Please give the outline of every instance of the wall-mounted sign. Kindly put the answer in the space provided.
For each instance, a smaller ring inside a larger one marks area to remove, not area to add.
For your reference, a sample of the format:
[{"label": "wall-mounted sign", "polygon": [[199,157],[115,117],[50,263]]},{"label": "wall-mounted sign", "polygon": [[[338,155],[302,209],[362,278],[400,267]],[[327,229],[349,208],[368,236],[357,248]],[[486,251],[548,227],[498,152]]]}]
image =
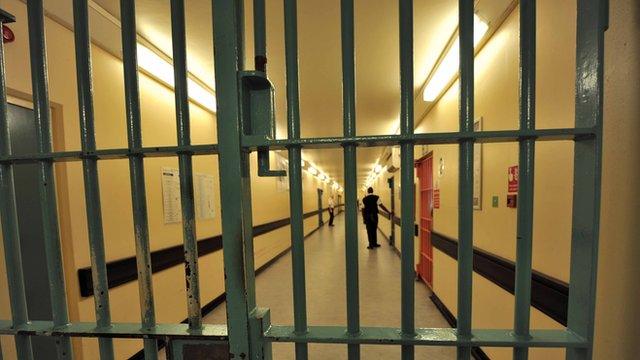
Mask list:
[{"label": "wall-mounted sign", "polygon": [[438,189],[434,189],[433,196],[433,206],[435,209],[439,209],[440,207],[440,190]]},{"label": "wall-mounted sign", "polygon": [[510,166],[508,169],[508,192],[511,193],[518,192],[519,174],[519,167],[520,166],[516,165],[514,166]]}]

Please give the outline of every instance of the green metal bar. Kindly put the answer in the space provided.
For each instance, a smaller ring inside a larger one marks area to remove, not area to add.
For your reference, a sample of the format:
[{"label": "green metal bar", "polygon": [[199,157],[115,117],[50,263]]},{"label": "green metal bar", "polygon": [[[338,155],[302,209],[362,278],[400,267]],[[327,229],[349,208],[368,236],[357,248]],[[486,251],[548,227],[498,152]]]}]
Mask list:
[{"label": "green metal bar", "polygon": [[[535,140],[530,138],[521,140],[519,144],[519,176],[517,226],[516,270],[515,279],[515,298],[514,331],[517,337],[529,338],[531,295],[532,249],[533,235],[534,170],[535,164]],[[536,0],[522,0],[520,4],[520,129],[530,130],[535,129],[536,41]],[[513,356],[514,360],[528,360],[528,348],[514,348]]]},{"label": "green metal bar", "polygon": [[273,325],[264,333],[267,340],[276,342],[317,343],[368,344],[380,345],[429,346],[467,347],[476,346],[509,347],[519,346],[528,347],[569,348],[585,348],[587,344],[584,339],[569,331],[561,330],[532,330],[530,339],[523,339],[515,335],[511,329],[473,329],[473,337],[460,336],[455,329],[447,328],[415,328],[415,335],[404,335],[398,328],[380,327],[362,327],[359,335],[351,335],[347,333],[345,327],[337,326],[310,326],[306,334],[297,334],[291,326],[283,326]]},{"label": "green metal bar", "polygon": [[[49,280],[53,321],[55,326],[64,326],[69,322],[66,298],[62,256],[60,241],[57,211],[56,190],[53,163],[49,161],[42,161],[39,165],[39,191],[42,208],[42,213],[45,250]],[[29,41],[33,98],[36,127],[36,133],[39,154],[52,152],[50,106],[48,90],[48,79],[44,24],[44,10],[42,0],[32,0],[27,3],[29,34]],[[61,338],[56,343],[58,359],[73,359],[70,340],[66,338]]]},{"label": "green metal bar", "polygon": [[567,350],[567,359],[591,359],[592,355],[596,290],[597,265],[601,187],[602,155],[604,41],[604,32],[607,26],[608,2],[604,0],[579,0],[577,4],[577,43],[576,66],[576,118],[575,123],[577,127],[592,126],[596,128],[596,137],[575,143],[574,152],[574,182],[572,232],[568,318],[568,329],[587,340],[589,345],[586,349]]},{"label": "green metal bar", "polygon": [[260,147],[268,147],[272,150],[283,150],[291,146],[301,146],[307,149],[340,148],[347,144],[354,144],[360,147],[376,147],[393,146],[405,142],[412,142],[418,145],[456,144],[463,140],[472,140],[479,143],[498,143],[517,142],[521,139],[534,138],[538,141],[574,141],[595,136],[595,129],[590,127],[573,129],[569,128],[529,130],[512,130],[482,131],[478,132],[468,131],[421,134],[395,135],[374,135],[343,137],[330,137],[270,140],[258,140],[245,137],[242,146],[249,150],[254,150]]},{"label": "green metal bar", "polygon": [[[197,329],[202,326],[201,305],[199,285],[198,257],[194,200],[192,155],[188,152],[183,152],[178,154],[180,177],[181,206],[183,229],[188,318],[190,328]],[[189,105],[187,75],[187,63],[184,0],[171,0],[171,20],[173,55],[174,75],[178,146],[191,146]]]},{"label": "green metal bar", "polygon": [[[91,264],[93,284],[94,304],[97,323],[99,327],[110,327],[111,321],[103,230],[97,160],[95,157],[86,157],[83,161],[83,172]],[[88,0],[74,0],[74,27],[77,85],[80,121],[82,151],[87,152],[96,150],[94,118],[90,35],[88,15]],[[111,339],[101,338],[99,342],[100,359],[114,359],[113,343]]]},{"label": "green metal bar", "polygon": [[[143,159],[142,155],[131,155],[129,159],[134,228],[135,236],[136,256],[142,327],[146,329],[153,329],[156,325],[150,253],[148,221],[146,198],[146,190]],[[142,137],[137,64],[137,45],[135,7],[135,1],[120,0],[123,56],[128,146],[130,151],[134,151],[142,147]],[[144,346],[145,359],[156,359],[158,353],[157,342],[153,339],[144,339]]]},{"label": "green metal bar", "polygon": [[253,0],[254,40],[255,69],[266,73],[267,56],[266,49],[266,19],[265,0]]},{"label": "green metal bar", "polygon": [[[415,336],[415,290],[414,231],[415,211],[414,158],[414,142],[401,142],[401,239],[401,321],[402,335],[406,337]],[[407,136],[414,133],[414,99],[413,88],[414,84],[413,67],[413,0],[399,0],[400,66],[400,76],[401,108],[400,121],[401,135]],[[410,345],[403,345],[402,350],[402,360],[409,360],[414,358],[414,348]]]},{"label": "green metal bar", "polygon": [[[29,323],[28,317],[25,288],[20,245],[20,237],[17,213],[13,168],[12,164],[4,163],[0,165],[0,222],[2,226],[2,234],[8,285],[9,299],[13,326],[19,326]],[[10,126],[7,111],[6,76],[4,54],[4,44],[0,40],[0,157],[11,156]],[[31,340],[28,336],[21,335],[14,338],[18,359],[33,359]],[[0,27],[15,20],[12,15],[2,12],[0,16]]]},{"label": "green metal bar", "polygon": [[[345,202],[345,247],[347,311],[347,330],[350,335],[356,335],[360,332],[358,249],[357,179],[357,169],[356,144],[344,144]],[[351,137],[356,136],[356,107],[355,84],[355,51],[354,18],[354,0],[341,0],[341,27],[343,90],[343,132],[345,137]],[[351,343],[348,347],[348,359],[355,360],[360,358],[360,345]]]},{"label": "green metal bar", "polygon": [[251,208],[245,208],[243,197],[245,181],[237,181],[242,178],[246,163],[241,151],[240,138],[240,106],[238,74],[244,67],[243,40],[243,2],[239,0],[213,0],[215,77],[216,81],[217,113],[217,129],[220,155],[219,161],[223,250],[225,274],[225,285],[227,301],[227,322],[229,330],[230,357],[235,359],[250,358],[248,299],[246,295],[247,287],[252,285],[246,283],[244,243],[251,234],[245,232],[244,224]]},{"label": "green metal bar", "polygon": [[161,339],[166,340],[166,338],[179,339],[207,340],[217,342],[227,342],[227,325],[220,325],[204,324],[201,329],[194,330],[190,329],[188,324],[157,324],[154,328],[148,329],[141,328],[139,323],[113,323],[111,327],[106,328],[98,327],[96,322],[85,322],[71,323],[64,327],[55,327],[51,321],[34,321],[18,326],[13,326],[11,321],[1,320],[0,325],[0,334],[4,335],[23,336],[55,336],[93,338],[99,337],[127,339]]},{"label": "green metal bar", "polygon": [[[463,338],[471,337],[472,315],[473,236],[473,172],[474,142],[471,138],[460,141],[459,177],[458,264],[458,287],[457,326],[458,336]],[[460,68],[460,131],[471,132],[474,128],[474,47],[473,42],[474,0],[459,0]],[[457,358],[463,360],[470,359],[471,347],[460,346],[457,352]]]},{"label": "green metal bar", "polygon": [[[299,333],[305,333],[307,329],[306,296],[303,211],[302,196],[301,151],[300,146],[292,146],[288,148],[289,164],[290,203],[291,225],[293,288],[294,318],[295,330]],[[298,68],[297,19],[297,9],[296,0],[284,0],[285,35],[286,82],[287,104],[288,139],[300,139],[300,132],[299,93]],[[308,350],[306,344],[295,344],[296,359],[303,360],[308,358]]]},{"label": "green metal bar", "polygon": [[[401,272],[401,319],[402,335],[411,336],[415,334],[415,321],[414,316],[415,308],[414,299],[415,295],[414,280],[415,276],[414,243],[415,191],[414,186],[414,143],[405,142],[401,143],[401,210],[402,214],[401,227],[401,251],[402,255]],[[414,129],[413,78],[413,0],[399,0],[400,66],[401,90],[401,114],[400,119],[401,135],[413,134]],[[414,359],[414,347],[405,345],[402,349],[402,360]]]}]

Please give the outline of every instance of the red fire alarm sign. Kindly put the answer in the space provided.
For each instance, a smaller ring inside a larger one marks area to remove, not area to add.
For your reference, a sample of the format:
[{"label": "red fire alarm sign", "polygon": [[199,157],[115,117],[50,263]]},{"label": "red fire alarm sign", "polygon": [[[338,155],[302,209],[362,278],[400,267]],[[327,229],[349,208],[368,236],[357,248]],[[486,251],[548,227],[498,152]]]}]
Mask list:
[{"label": "red fire alarm sign", "polygon": [[440,190],[438,189],[434,189],[433,196],[433,206],[435,209],[439,209],[440,207]]},{"label": "red fire alarm sign", "polygon": [[508,169],[508,192],[518,192],[519,170],[519,166],[517,165],[515,166],[510,166]]}]

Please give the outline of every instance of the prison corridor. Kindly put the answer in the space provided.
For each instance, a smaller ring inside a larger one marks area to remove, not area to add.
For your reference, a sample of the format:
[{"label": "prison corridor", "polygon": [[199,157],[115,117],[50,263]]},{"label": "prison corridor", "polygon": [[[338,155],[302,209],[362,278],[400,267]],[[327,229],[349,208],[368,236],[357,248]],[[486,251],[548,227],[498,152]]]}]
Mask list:
[{"label": "prison corridor", "polygon": [[[334,227],[323,226],[305,239],[305,258],[306,268],[308,321],[310,325],[330,325],[346,322],[345,250],[344,213],[336,217]],[[400,284],[397,280],[400,274],[400,258],[379,231],[377,240],[382,246],[374,250],[368,250],[365,226],[361,222],[358,230],[360,289],[360,313],[362,326],[400,327]],[[258,275],[256,279],[257,302],[259,306],[270,308],[272,324],[288,324],[293,322],[291,267],[291,254],[287,253]],[[415,311],[416,325],[422,327],[449,327],[443,316],[429,298],[430,292],[423,282],[415,281]],[[310,344],[309,349],[309,359],[347,359],[347,349],[344,345],[334,344]],[[363,345],[362,350],[362,359],[400,359],[400,348],[374,345]],[[416,359],[449,360],[455,358],[455,348],[445,347],[416,347]],[[293,344],[273,343],[273,359],[294,359]],[[226,310],[223,303],[202,319],[204,323],[219,324],[226,323]]]}]

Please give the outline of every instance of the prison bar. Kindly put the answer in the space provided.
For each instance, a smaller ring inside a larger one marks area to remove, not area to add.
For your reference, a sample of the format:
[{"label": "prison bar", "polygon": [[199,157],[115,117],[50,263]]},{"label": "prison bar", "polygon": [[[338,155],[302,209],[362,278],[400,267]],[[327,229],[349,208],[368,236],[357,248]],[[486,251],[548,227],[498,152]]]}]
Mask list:
[{"label": "prison bar", "polygon": [[[12,324],[18,327],[29,323],[28,318],[24,277],[22,266],[22,257],[20,245],[20,237],[14,181],[13,165],[9,163],[0,163],[0,222],[2,226],[2,234],[8,285],[9,300],[11,312]],[[0,157],[11,156],[10,126],[7,111],[7,102],[6,79],[4,52],[4,42],[0,42]],[[14,339],[16,350],[16,355],[21,359],[32,360],[33,356],[30,337],[23,335],[17,335]],[[12,15],[0,10],[0,28],[5,24],[16,21]]]},{"label": "prison bar", "polygon": [[[197,244],[194,199],[192,154],[187,151],[178,153],[179,167],[182,221],[184,244],[188,321],[191,329],[197,329],[202,326],[201,305],[199,285],[199,278]],[[189,102],[188,94],[186,40],[184,0],[171,0],[171,23],[175,93],[178,146],[191,146]]]},{"label": "prison bar", "polygon": [[[401,324],[402,336],[410,337],[415,335],[415,299],[414,240],[415,201],[414,166],[414,142],[404,140],[401,144],[401,254]],[[413,0],[399,0],[399,27],[400,83],[400,134],[408,137],[414,133],[414,95],[413,88],[414,84],[413,67]],[[401,351],[401,359],[406,360],[412,360],[414,356],[414,349],[412,345],[403,345]]]},{"label": "prison bar", "polygon": [[247,164],[241,162],[247,159],[242,155],[240,138],[239,88],[237,74],[244,68],[243,40],[243,2],[239,0],[213,0],[214,48],[217,114],[217,126],[221,204],[221,215],[226,298],[227,302],[227,323],[229,334],[229,352],[231,358],[238,359],[249,356],[250,347],[249,336],[249,315],[247,293],[247,288],[256,285],[246,282],[245,269],[244,242],[251,234],[244,231],[243,223],[251,208],[246,208],[243,199],[243,191],[251,191],[245,188],[248,180],[243,178]]},{"label": "prison bar", "polygon": [[[347,330],[350,335],[358,335],[360,330],[358,248],[357,172],[356,144],[345,143],[343,152],[344,160],[345,206],[345,252],[347,319]],[[343,133],[345,137],[352,137],[356,135],[356,107],[355,84],[355,65],[354,4],[353,0],[341,0],[341,32],[343,107]],[[358,344],[349,344],[348,349],[348,360],[355,360],[360,358],[360,348]]]},{"label": "prison bar", "polygon": [[[458,240],[458,270],[457,313],[457,335],[463,339],[471,337],[472,319],[473,235],[473,225],[474,143],[473,139],[462,139],[459,146],[459,179]],[[459,112],[460,122],[459,131],[474,132],[474,0],[460,0],[458,8],[459,12],[460,75],[460,99]],[[457,348],[457,359],[466,360],[470,359],[471,353],[471,347],[462,345]]]},{"label": "prison bar", "polygon": [[[532,261],[534,182],[535,150],[535,140],[530,138],[520,139],[519,146],[519,165],[517,219],[515,292],[514,323],[514,335],[524,338],[529,338],[531,298],[531,283]],[[536,0],[522,0],[520,4],[520,119],[520,130],[535,130],[536,46]],[[528,360],[528,348],[516,347],[513,353],[514,360]]]},{"label": "prison bar", "polygon": [[[137,154],[132,154],[129,159],[132,204],[137,267],[142,327],[146,329],[153,329],[156,324],[150,253],[148,219],[143,157]],[[137,43],[135,9],[135,1],[120,0],[122,35],[122,41],[125,93],[128,147],[131,152],[142,147],[142,135],[137,63]],[[158,352],[157,342],[153,339],[144,339],[144,353],[145,359],[156,359]]]},{"label": "prison bar", "polygon": [[[106,263],[99,181],[98,174],[98,160],[94,157],[86,157],[82,160],[83,166],[83,173],[91,265],[95,312],[97,327],[106,328],[111,325],[111,318]],[[73,4],[77,89],[79,110],[81,145],[84,152],[96,151],[93,99],[93,89],[91,67],[91,46],[89,30],[88,9],[88,0],[74,0]],[[105,360],[114,359],[113,340],[105,338],[99,338],[99,345],[100,359]]]},{"label": "prison bar", "polygon": [[596,137],[574,142],[574,175],[571,252],[568,316],[568,329],[587,340],[590,345],[582,349],[568,349],[566,359],[573,360],[591,359],[593,351],[593,338],[596,295],[596,286],[601,190],[603,106],[604,33],[608,26],[608,0],[578,0],[577,5],[577,22],[575,127],[591,126],[596,129]]},{"label": "prison bar", "polygon": [[[52,314],[54,325],[59,326],[64,326],[69,323],[61,247],[60,242],[54,170],[52,162],[44,160],[39,163],[39,192],[42,205],[42,213],[46,263],[50,286]],[[38,144],[38,153],[43,154],[52,152],[50,106],[48,90],[48,80],[44,25],[44,10],[42,0],[34,0],[28,2],[27,8],[29,29],[29,42],[33,99],[36,128],[36,136]],[[57,359],[73,359],[70,337],[62,337],[56,341]]]},{"label": "prison bar", "polygon": [[[306,287],[305,272],[304,235],[302,193],[301,154],[301,146],[288,146],[289,168],[290,200],[292,256],[293,288],[294,324],[297,332],[302,333],[307,331]],[[297,0],[284,0],[285,51],[286,75],[287,117],[288,139],[300,139],[300,121],[299,98],[297,27]],[[308,349],[306,344],[296,343],[295,348],[296,360],[303,360],[308,358]]]}]

